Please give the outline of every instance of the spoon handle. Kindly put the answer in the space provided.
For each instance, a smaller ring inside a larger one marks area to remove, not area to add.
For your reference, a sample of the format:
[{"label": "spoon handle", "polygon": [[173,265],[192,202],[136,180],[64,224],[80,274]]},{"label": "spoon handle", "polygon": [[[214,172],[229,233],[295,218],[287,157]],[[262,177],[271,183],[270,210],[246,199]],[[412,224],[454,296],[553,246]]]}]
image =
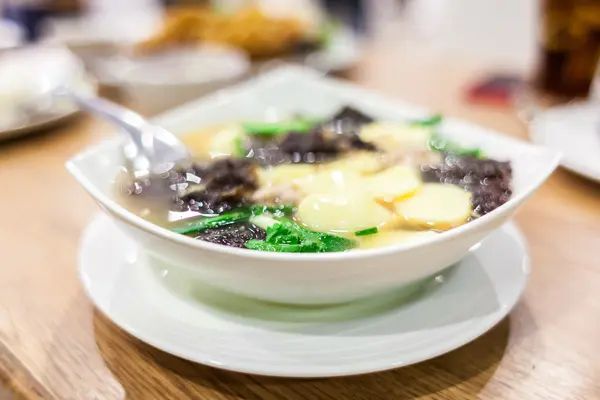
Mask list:
[{"label": "spoon handle", "polygon": [[144,118],[135,112],[110,101],[96,96],[85,95],[70,91],[60,93],[60,95],[69,99],[75,103],[81,108],[87,111],[97,115],[120,127],[125,130],[131,140],[143,150],[144,146],[142,142],[143,132],[147,131],[148,123]]},{"label": "spoon handle", "polygon": [[153,141],[144,140],[144,132],[148,132],[147,128],[148,124],[144,118],[135,112],[110,101],[93,95],[86,95],[67,90],[62,90],[54,94],[58,96],[66,98],[72,101],[80,108],[104,119],[118,127],[121,133],[125,133],[129,140],[124,144],[123,149],[127,168],[134,178],[142,178],[148,176],[151,170],[153,163],[153,149],[152,147]]},{"label": "spoon handle", "polygon": [[150,172],[156,172],[167,171],[177,163],[189,160],[190,156],[185,144],[170,132],[149,122],[143,117],[135,112],[110,101],[93,95],[86,95],[67,90],[62,90],[54,94],[57,96],[64,97],[72,101],[81,108],[102,118],[120,128],[120,132],[124,134],[130,139],[124,147],[125,155],[129,163],[134,166],[134,170],[139,174]]}]

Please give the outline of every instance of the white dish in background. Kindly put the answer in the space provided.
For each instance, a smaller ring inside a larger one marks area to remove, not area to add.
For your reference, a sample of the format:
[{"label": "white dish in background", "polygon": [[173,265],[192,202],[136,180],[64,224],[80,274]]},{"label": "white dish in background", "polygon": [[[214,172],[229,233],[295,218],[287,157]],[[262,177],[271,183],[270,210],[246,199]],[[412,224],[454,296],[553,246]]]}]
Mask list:
[{"label": "white dish in background", "polygon": [[[55,44],[63,44],[84,60],[88,68],[98,74],[100,82],[107,85],[120,85],[120,82],[102,71],[102,67],[97,65],[130,46],[137,41],[130,37],[119,39],[107,34],[91,34],[86,29],[86,25],[82,23],[73,24],[68,33],[50,35],[45,38],[45,42]],[[362,54],[360,42],[356,36],[350,29],[342,27],[334,32],[327,47],[323,49],[301,56],[292,56],[287,59],[275,59],[264,62],[258,62],[253,65],[259,69],[262,65],[271,63],[269,61],[297,62],[324,72],[340,72],[350,68],[360,61]],[[147,33],[135,38],[139,40],[146,38]]]},{"label": "white dish in background", "polygon": [[22,28],[17,24],[12,21],[3,19],[0,18],[0,50],[12,48],[16,47],[20,45],[24,42],[24,32]]},{"label": "white dish in background", "polygon": [[132,107],[145,114],[154,114],[203,96],[234,83],[247,75],[250,70],[250,62],[244,54],[238,51],[217,46],[206,45],[179,49],[145,57],[136,57],[119,54],[97,60],[94,69],[100,80],[109,85],[122,87]]},{"label": "white dish in background", "polygon": [[311,53],[299,61],[307,66],[311,67],[323,72],[330,73],[342,72],[352,67],[358,63],[362,56],[361,46],[360,42],[354,33],[348,28],[341,27],[333,33],[330,41],[327,47],[318,51]]},{"label": "white dish in background", "polygon": [[405,366],[438,356],[470,342],[490,329],[509,313],[523,292],[531,268],[522,236],[512,224],[508,224],[493,233],[455,267],[416,286],[359,302],[330,307],[314,308],[288,307],[241,298],[191,283],[192,278],[178,270],[166,270],[161,265],[149,265],[143,254],[139,254],[135,243],[121,233],[106,216],[99,216],[86,229],[80,249],[79,264],[80,277],[87,294],[99,310],[125,331],[156,348],[186,359],[218,368],[254,374],[293,377],[325,377],[367,373]]},{"label": "white dish in background", "polygon": [[137,60],[129,55],[134,44],[147,38],[160,27],[164,15],[159,11],[151,11],[131,19],[120,16],[111,21],[112,15],[101,15],[80,19],[52,19],[46,23],[44,43],[65,45],[75,54],[82,59],[87,69],[104,85],[122,89],[130,106],[141,113],[147,115],[154,115],[202,96],[233,83],[241,78],[260,73],[282,63],[300,63],[327,73],[344,71],[355,65],[360,60],[361,51],[359,42],[351,30],[342,27],[333,32],[328,45],[323,49],[302,55],[271,59],[250,64],[245,54],[233,48],[225,61],[223,71],[229,78],[211,82],[202,79],[196,83],[192,81],[177,83],[162,78],[160,84],[151,79],[141,79],[131,72],[135,70],[147,77],[154,71],[157,75],[178,79],[176,74],[169,74],[167,69],[156,71],[162,63],[179,64],[176,69],[180,70],[186,67],[185,62],[197,65],[207,53],[202,50],[216,47],[210,44],[200,45],[193,51],[183,48],[178,51],[150,56]]},{"label": "white dish in background", "polygon": [[[97,60],[109,57],[115,54],[119,48],[130,46],[139,41],[145,40],[161,26],[164,17],[163,12],[158,4],[154,7],[135,7],[130,0],[126,2],[120,1],[122,6],[112,10],[104,10],[99,4],[95,7],[89,3],[85,16],[51,18],[45,19],[41,27],[42,35],[42,43],[65,46],[83,61],[87,69],[96,75],[95,66]],[[95,76],[104,85],[110,82],[104,82],[101,76]]]},{"label": "white dish in background", "polygon": [[72,103],[55,99],[49,94],[52,89],[62,86],[82,92],[95,93],[97,89],[96,81],[87,75],[81,62],[66,48],[54,46],[30,46],[15,49],[6,50],[0,58],[0,140],[11,138],[55,125],[66,120],[78,112],[77,108]]},{"label": "white dish in background", "polygon": [[550,108],[541,112],[535,117],[530,126],[530,133],[532,141],[537,144],[546,146],[558,152],[562,152],[561,165],[573,172],[592,180],[600,182],[600,102],[581,102]]},{"label": "white dish in background", "polygon": [[[339,253],[303,254],[272,253],[231,248],[191,239],[155,225],[125,210],[114,199],[114,180],[122,163],[119,138],[94,146],[71,159],[66,166],[83,187],[124,232],[156,257],[192,272],[204,282],[231,292],[270,301],[304,304],[318,304],[342,302],[374,295],[434,275],[463,258],[471,248],[508,220],[516,210],[547,178],[557,166],[560,157],[555,152],[498,134],[490,130],[459,120],[447,118],[442,127],[443,134],[467,146],[478,146],[491,158],[511,161],[514,175],[512,200],[496,210],[467,224],[418,243],[401,244],[384,248]],[[265,75],[178,108],[156,119],[156,123],[178,134],[194,131],[203,126],[232,120],[254,120],[263,118],[267,110],[318,116],[328,115],[345,105],[351,105],[379,120],[404,120],[424,117],[429,114],[422,109],[380,96],[343,81],[323,77],[319,72],[299,67],[288,67],[272,71]]]},{"label": "white dish in background", "polygon": [[160,6],[152,7],[136,7],[131,4],[131,0],[124,2],[119,0],[123,7],[110,10],[94,9],[88,9],[84,16],[70,17],[51,17],[44,20],[41,29],[42,40],[46,43],[70,46],[77,48],[96,43],[131,44],[148,38],[162,25],[164,18],[164,13]]}]

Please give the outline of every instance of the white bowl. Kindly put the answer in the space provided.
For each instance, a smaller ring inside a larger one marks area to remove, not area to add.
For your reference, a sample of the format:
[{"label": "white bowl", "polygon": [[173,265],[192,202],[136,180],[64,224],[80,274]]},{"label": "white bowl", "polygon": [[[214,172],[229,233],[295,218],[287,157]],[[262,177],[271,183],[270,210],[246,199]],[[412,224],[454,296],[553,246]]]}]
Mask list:
[{"label": "white bowl", "polygon": [[[113,182],[121,163],[120,140],[113,140],[94,146],[71,159],[67,164],[69,170],[83,187],[122,230],[150,254],[177,267],[186,268],[206,283],[225,290],[270,301],[303,304],[319,304],[349,301],[383,292],[435,274],[457,262],[492,231],[502,225],[529,196],[548,178],[559,162],[559,155],[547,149],[512,139],[463,121],[446,119],[442,133],[467,145],[478,145],[492,158],[511,161],[514,173],[514,197],[506,204],[479,219],[423,242],[341,253],[309,254],[271,253],[232,248],[191,239],[155,225],[129,212],[115,202]],[[186,105],[157,118],[155,122],[176,133],[193,131],[204,125],[227,121],[261,118],[267,110],[306,113],[310,115],[327,115],[344,105],[352,105],[381,120],[403,120],[422,117],[429,114],[422,109],[382,97],[348,83],[323,77],[319,73],[300,67],[284,67],[247,82]]]},{"label": "white bowl", "polygon": [[152,115],[226,87],[244,77],[250,70],[250,63],[246,55],[238,50],[211,45],[201,45],[164,52],[159,54],[146,56],[130,56],[125,48],[121,48],[120,53],[104,59],[98,58],[93,69],[103,83],[123,88],[130,104],[143,114]]}]

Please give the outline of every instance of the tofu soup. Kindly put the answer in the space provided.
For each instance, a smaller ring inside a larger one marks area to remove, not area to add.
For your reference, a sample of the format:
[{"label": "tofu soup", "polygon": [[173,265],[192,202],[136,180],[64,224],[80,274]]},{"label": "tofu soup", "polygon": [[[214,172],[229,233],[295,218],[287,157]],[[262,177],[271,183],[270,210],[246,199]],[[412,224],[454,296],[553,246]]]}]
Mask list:
[{"label": "tofu soup", "polygon": [[424,240],[459,226],[495,210],[510,199],[512,170],[509,162],[489,159],[478,148],[466,148],[440,135],[442,117],[436,116],[422,120],[398,122],[378,121],[348,106],[331,116],[318,118],[299,115],[275,122],[244,121],[205,128],[182,137],[197,160],[189,169],[177,169],[165,175],[131,182],[124,175],[118,179],[119,200],[128,210],[160,226],[193,238],[227,246],[273,252],[340,252],[383,247],[409,241]]}]

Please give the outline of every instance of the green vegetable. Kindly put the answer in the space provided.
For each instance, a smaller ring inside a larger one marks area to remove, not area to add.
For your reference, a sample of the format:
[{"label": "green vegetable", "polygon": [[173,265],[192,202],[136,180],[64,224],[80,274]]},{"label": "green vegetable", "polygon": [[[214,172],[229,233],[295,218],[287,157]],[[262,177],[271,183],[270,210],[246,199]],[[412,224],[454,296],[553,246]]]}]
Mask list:
[{"label": "green vegetable", "polygon": [[[478,158],[484,158],[484,156],[480,149],[476,148],[465,148],[457,143],[445,138],[434,132],[429,141],[429,146],[432,151],[449,153],[461,156],[468,156]],[[425,119],[412,121],[410,125],[425,127],[435,127],[441,124],[443,120],[443,115],[437,114]]]},{"label": "green vegetable", "polygon": [[336,32],[342,27],[342,23],[339,21],[335,21],[329,20],[322,24],[318,33],[317,40],[321,47],[325,48],[329,47],[333,39]]},{"label": "green vegetable", "polygon": [[246,248],[253,250],[263,251],[270,252],[302,252],[299,245],[282,247],[282,246],[271,244],[263,241],[252,239],[245,244]]},{"label": "green vegetable", "polygon": [[254,216],[261,215],[268,212],[278,216],[289,215],[295,211],[295,206],[280,205],[276,206],[264,206],[256,205],[234,210],[230,212],[211,217],[204,217],[198,220],[192,221],[181,227],[173,228],[171,231],[182,234],[187,234],[195,232],[199,232],[224,226],[247,221]]},{"label": "green vegetable", "polygon": [[268,212],[277,216],[281,216],[293,214],[296,210],[296,206],[290,205],[280,205],[272,206],[257,205],[249,207],[251,211],[253,216],[257,216],[262,214]]},{"label": "green vegetable", "polygon": [[411,125],[416,126],[431,127],[439,125],[443,120],[443,116],[439,114],[437,114],[432,116],[425,119],[411,121]]},{"label": "green vegetable", "polygon": [[234,138],[234,153],[233,155],[238,158],[245,158],[247,155],[247,151],[244,145],[244,137],[240,135],[239,135]]},{"label": "green vegetable", "polygon": [[243,210],[234,211],[213,217],[209,217],[187,223],[185,226],[175,228],[171,230],[176,233],[185,234],[196,232],[200,232],[208,229],[212,229],[232,224],[249,220],[252,215],[251,209],[241,209]]},{"label": "green vegetable", "polygon": [[378,228],[377,227],[374,227],[370,228],[362,230],[355,232],[355,236],[365,236],[375,234],[379,232]]},{"label": "green vegetable", "polygon": [[251,240],[246,243],[247,248],[255,250],[274,252],[300,252],[304,253],[311,252],[341,252],[353,248],[355,244],[352,240],[329,234],[310,231],[301,227],[293,222],[283,218],[279,218],[274,221],[277,221],[266,228],[267,234],[265,241],[257,240]]},{"label": "green vegetable", "polygon": [[468,156],[476,158],[485,158],[484,154],[480,149],[476,148],[464,148],[459,144],[443,137],[436,133],[433,133],[431,137],[429,142],[429,146],[432,151],[449,153],[461,156]]},{"label": "green vegetable", "polygon": [[297,119],[275,122],[248,122],[242,123],[242,127],[248,135],[273,136],[292,132],[301,133],[308,133],[313,127],[319,123],[319,121],[303,118],[295,118]]}]

